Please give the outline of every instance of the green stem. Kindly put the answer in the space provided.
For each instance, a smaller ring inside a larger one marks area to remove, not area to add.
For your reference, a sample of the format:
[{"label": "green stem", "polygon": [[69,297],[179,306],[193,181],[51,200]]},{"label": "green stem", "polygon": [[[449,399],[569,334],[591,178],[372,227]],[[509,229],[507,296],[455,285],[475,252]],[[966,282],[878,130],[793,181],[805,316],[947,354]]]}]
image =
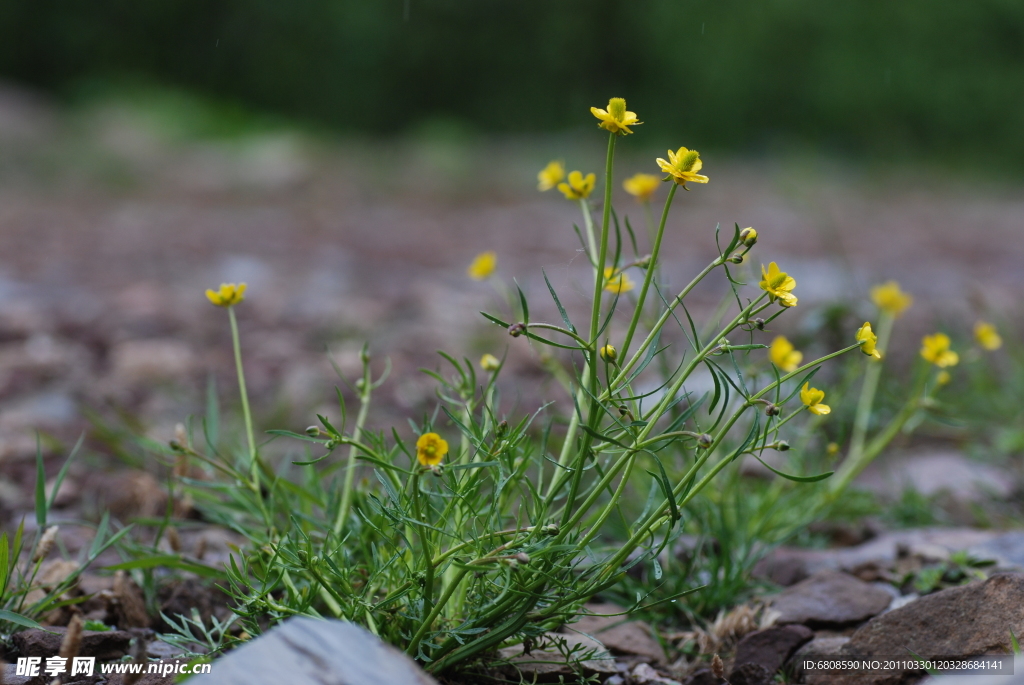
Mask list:
[{"label": "green stem", "polygon": [[[597,257],[597,247],[594,232],[593,221],[589,206],[585,198],[581,198],[579,201],[584,220],[585,231],[588,243],[589,253],[589,259],[593,265]],[[597,274],[596,265],[595,267],[595,274]]]},{"label": "green stem", "polygon": [[240,340],[236,316],[233,307],[228,307],[228,311],[232,336],[233,348],[242,406],[250,460],[250,470],[251,484],[255,491],[259,491],[260,483],[260,476],[250,408],[247,393],[241,354]]},{"label": "green stem", "polygon": [[850,446],[839,475],[832,484],[831,490],[836,493],[845,489],[852,478],[852,473],[863,460],[863,451],[879,381],[884,364],[884,358],[893,327],[895,317],[883,311],[880,321],[876,349],[882,353],[882,360],[877,360],[870,358],[866,360],[867,368],[856,411]]},{"label": "green stem", "polygon": [[414,635],[406,651],[406,653],[413,657],[417,657],[418,647],[423,637],[446,605],[454,592],[464,578],[468,571],[468,567],[464,567],[459,569],[457,573],[428,615],[423,621]]},{"label": "green stem", "polygon": [[351,504],[351,499],[357,460],[358,447],[356,443],[361,439],[363,429],[369,410],[372,388],[370,367],[368,363],[364,364],[363,385],[360,397],[360,407],[353,433],[349,451],[343,487],[341,503],[337,512],[333,529],[336,536],[340,534],[348,515]]},{"label": "green stem", "polygon": [[[713,269],[722,264],[721,258],[716,258],[675,297],[671,304],[661,316],[641,345],[630,360],[620,368],[618,375],[610,382],[610,387],[615,388],[625,379],[634,366],[638,363],[645,352],[653,342],[658,333],[665,325],[675,309],[695,286]],[[607,392],[601,396],[602,401],[608,399]]]},{"label": "green stem", "polygon": [[592,307],[589,340],[596,350],[601,308],[603,287],[605,282],[604,273],[607,254],[612,194],[612,182],[615,145],[617,134],[610,132],[606,159],[604,203],[602,214],[601,236],[595,268],[597,269]]},{"label": "green stem", "polygon": [[[427,530],[425,526],[418,524],[417,531],[421,546],[421,552],[425,569],[424,573],[423,598],[423,609],[424,621],[433,610],[433,590],[434,568],[430,551]],[[424,523],[420,502],[419,471],[412,478],[413,505],[415,520],[420,524]]]},{"label": "green stem", "polygon": [[621,354],[625,357],[627,353],[640,319],[651,282],[655,273],[666,224],[672,202],[679,186],[673,183],[666,200],[659,225],[654,240],[649,264],[645,271],[645,276],[626,335],[622,344]]}]

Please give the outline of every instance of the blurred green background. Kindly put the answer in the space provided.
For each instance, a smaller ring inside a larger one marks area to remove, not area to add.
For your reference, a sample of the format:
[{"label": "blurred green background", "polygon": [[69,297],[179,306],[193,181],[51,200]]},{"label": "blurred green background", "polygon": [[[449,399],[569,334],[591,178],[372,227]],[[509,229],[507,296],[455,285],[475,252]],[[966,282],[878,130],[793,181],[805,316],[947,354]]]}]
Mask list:
[{"label": "blurred green background", "polygon": [[1021,0],[861,0],[828,4],[819,0],[630,0],[301,0],[89,0],[0,0],[0,77],[43,88],[72,100],[98,85],[157,84],[190,90],[237,106],[347,132],[390,134],[438,124],[473,133],[531,133],[566,130],[591,124],[580,113],[613,95],[626,97],[655,140],[759,155],[802,146],[834,155],[931,162],[954,173],[964,167],[1024,170],[1024,4]]}]

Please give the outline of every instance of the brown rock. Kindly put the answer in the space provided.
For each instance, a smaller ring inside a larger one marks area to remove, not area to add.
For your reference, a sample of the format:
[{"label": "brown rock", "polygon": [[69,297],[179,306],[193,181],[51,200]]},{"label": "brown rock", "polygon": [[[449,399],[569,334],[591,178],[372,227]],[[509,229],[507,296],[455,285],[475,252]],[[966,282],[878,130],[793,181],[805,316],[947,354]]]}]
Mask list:
[{"label": "brown rock", "polygon": [[591,636],[599,640],[611,653],[643,656],[655,664],[665,664],[665,654],[661,645],[652,635],[653,631],[647,624],[639,621],[629,620],[628,616],[618,615],[612,616],[608,614],[621,614],[626,610],[614,604],[595,604],[587,604],[584,608],[593,614],[583,614],[578,621],[565,627],[566,630]]},{"label": "brown rock", "polygon": [[813,631],[802,625],[787,625],[774,627],[748,634],[737,644],[733,670],[730,674],[729,681],[734,685],[752,685],[756,682],[762,682],[756,677],[758,670],[746,667],[757,666],[767,673],[767,679],[763,682],[768,682],[796,649],[813,638]]},{"label": "brown rock", "polygon": [[839,626],[863,621],[882,612],[890,604],[892,597],[888,592],[864,582],[848,574],[836,571],[823,571],[785,590],[773,599],[771,609],[778,614],[776,624],[800,623],[812,626]]},{"label": "brown rock", "polygon": [[1024,635],[1024,574],[997,574],[985,581],[948,589],[923,597],[900,608],[877,617],[856,631],[844,648],[845,653],[863,655],[889,655],[906,653],[910,650],[922,656],[969,655],[1008,653],[1010,649],[1010,630],[1019,635]]},{"label": "brown rock", "polygon": [[528,655],[522,646],[509,647],[499,650],[499,657],[508,662],[506,670],[519,675],[530,682],[557,682],[575,676],[579,669],[587,676],[598,675],[611,675],[617,673],[614,660],[602,644],[598,641],[585,635],[548,633],[546,637],[548,641],[565,640],[567,650],[573,650],[573,656],[582,656],[588,652],[593,652],[592,656],[572,665],[557,647],[551,646],[540,648],[532,648]]},{"label": "brown rock", "polygon": [[663,676],[654,669],[650,664],[644,663],[639,663],[630,673],[630,682],[636,685],[681,685],[678,681]]},{"label": "brown rock", "polygon": [[[79,656],[94,656],[99,660],[110,660],[119,658],[127,653],[131,639],[131,634],[125,631],[87,631],[82,632],[82,640]],[[45,629],[33,629],[14,634],[11,639],[20,656],[52,657],[58,654],[66,628],[62,627],[52,627]]]},{"label": "brown rock", "polygon": [[728,681],[731,685],[769,685],[772,681],[774,673],[763,666],[755,663],[747,663],[739,666],[730,673]]},{"label": "brown rock", "polygon": [[[902,607],[876,617],[857,630],[842,649],[842,655],[861,656],[900,656],[914,653],[923,657],[964,656],[1010,653],[1010,630],[1019,635],[1024,633],[1024,574],[997,574],[985,581],[948,589],[923,597]],[[895,685],[912,681],[920,671],[905,671],[894,673],[819,673],[807,682],[822,685]]]},{"label": "brown rock", "polygon": [[724,680],[714,676],[710,669],[704,668],[696,671],[692,674],[684,681],[684,685],[719,685],[725,682]]}]

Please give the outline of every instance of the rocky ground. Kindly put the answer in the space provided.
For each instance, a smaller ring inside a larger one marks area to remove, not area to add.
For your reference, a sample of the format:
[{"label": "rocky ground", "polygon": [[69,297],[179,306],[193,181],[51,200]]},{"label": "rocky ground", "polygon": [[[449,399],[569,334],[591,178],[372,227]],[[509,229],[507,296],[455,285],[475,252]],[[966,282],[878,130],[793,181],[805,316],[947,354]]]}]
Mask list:
[{"label": "rocky ground", "polygon": [[[515,277],[536,303],[546,297],[542,267],[572,312],[581,306],[586,275],[570,225],[579,218],[576,206],[533,189],[536,170],[552,156],[598,163],[574,138],[533,141],[456,141],[419,138],[398,142],[329,141],[288,130],[226,140],[178,139],[132,109],[112,104],[70,114],[34,95],[4,86],[0,90],[0,529],[26,517],[31,529],[37,429],[51,480],[80,431],[92,431],[56,502],[60,518],[89,518],[108,510],[120,521],[159,513],[166,502],[155,468],[95,424],[126,427],[165,443],[187,414],[202,412],[208,377],[216,379],[226,411],[233,409],[233,378],[225,312],[207,305],[202,291],[223,281],[247,281],[250,293],[239,313],[249,384],[259,415],[276,427],[303,428],[316,410],[337,413],[329,404],[336,381],[327,350],[345,374],[358,374],[360,346],[368,340],[378,369],[386,356],[394,368],[370,420],[376,427],[401,423],[430,404],[434,384],[416,369],[436,365],[436,348],[475,358],[486,351],[502,354],[508,339],[474,314],[481,309],[503,311],[502,296],[488,284],[469,281],[464,269],[475,253],[495,249],[505,283]],[[713,226],[754,225],[762,234],[756,257],[780,261],[798,279],[802,306],[862,296],[874,282],[896,277],[919,300],[894,344],[910,351],[932,322],[997,318],[1011,337],[1022,328],[1024,189],[1020,185],[839,167],[816,160],[722,160],[705,150],[705,169],[713,182],[682,197],[684,209],[672,219],[665,251],[667,278],[680,283],[714,256]],[[754,683],[798,654],[884,649],[909,625],[926,626],[959,607],[986,606],[993,618],[962,637],[985,650],[1005,643],[1007,628],[1024,634],[1019,615],[1024,583],[1014,575],[920,597],[891,584],[902,564],[940,564],[957,550],[972,549],[1010,569],[1024,565],[1021,540],[980,531],[944,531],[904,541],[887,533],[854,547],[822,553],[782,550],[765,562],[762,573],[790,589],[718,637],[732,684]],[[614,626],[587,618],[580,630],[602,640],[614,658],[593,660],[593,671],[609,683],[715,682],[664,654],[694,636],[662,636],[661,643],[637,623]],[[960,454],[930,450],[902,462],[900,475],[924,490],[951,492],[966,500],[1016,494],[1014,474],[970,465]],[[125,617],[138,591],[128,580],[86,576],[79,591],[95,596],[94,616],[140,632],[162,627],[153,616]],[[534,350],[510,348],[506,392],[531,412],[548,390]],[[218,530],[198,530],[181,543],[211,564],[226,559],[232,537]],[[163,589],[162,609],[200,605],[207,616],[224,610],[215,597],[181,585]],[[628,171],[648,170],[660,150],[641,151],[639,138],[619,158]],[[90,543],[88,530],[67,526],[60,542],[71,556]],[[924,632],[915,644],[927,653],[960,638]],[[714,306],[719,292],[713,288],[696,292],[697,308]],[[867,474],[882,490],[895,482],[890,472]],[[528,668],[519,655],[507,654],[511,665]]]}]

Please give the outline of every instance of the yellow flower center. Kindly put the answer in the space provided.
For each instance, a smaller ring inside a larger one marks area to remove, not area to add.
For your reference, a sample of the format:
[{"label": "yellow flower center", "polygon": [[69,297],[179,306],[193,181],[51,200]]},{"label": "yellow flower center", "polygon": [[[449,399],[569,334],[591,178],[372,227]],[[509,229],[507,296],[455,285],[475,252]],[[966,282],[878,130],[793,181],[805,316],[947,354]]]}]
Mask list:
[{"label": "yellow flower center", "polygon": [[621,122],[625,119],[626,109],[626,101],[622,98],[611,98],[608,107],[608,111],[615,120]]}]

